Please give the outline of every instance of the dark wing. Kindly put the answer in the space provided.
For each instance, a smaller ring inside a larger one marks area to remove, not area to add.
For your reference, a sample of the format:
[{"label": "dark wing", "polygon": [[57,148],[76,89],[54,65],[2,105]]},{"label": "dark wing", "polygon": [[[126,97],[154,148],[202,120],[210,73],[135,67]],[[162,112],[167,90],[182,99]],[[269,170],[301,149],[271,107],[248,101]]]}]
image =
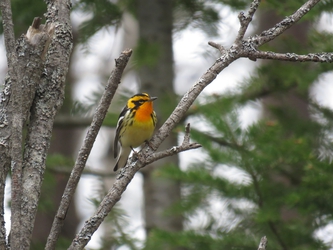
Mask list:
[{"label": "dark wing", "polygon": [[155,111],[153,111],[151,115],[151,117],[153,121],[154,129],[156,127],[157,119],[157,117]]},{"label": "dark wing", "polygon": [[123,125],[124,116],[128,110],[127,106],[125,106],[122,110],[119,116],[117,124],[115,137],[114,140],[114,157],[115,159],[118,155],[118,144],[120,132]]}]

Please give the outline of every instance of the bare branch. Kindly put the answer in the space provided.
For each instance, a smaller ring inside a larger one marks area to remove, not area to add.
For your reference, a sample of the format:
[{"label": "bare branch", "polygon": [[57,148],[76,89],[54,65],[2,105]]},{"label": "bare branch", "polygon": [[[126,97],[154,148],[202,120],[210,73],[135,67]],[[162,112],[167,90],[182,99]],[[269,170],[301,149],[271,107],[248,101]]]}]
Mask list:
[{"label": "bare branch", "polygon": [[237,44],[241,44],[242,39],[243,39],[246,32],[250,23],[251,23],[253,16],[258,8],[260,3],[260,0],[254,0],[251,4],[247,15],[245,16],[244,12],[240,12],[238,16],[239,21],[241,26],[238,32],[238,34],[235,40],[236,45]]},{"label": "bare branch", "polygon": [[315,6],[321,0],[309,0],[291,15],[287,17],[273,27],[269,29],[264,31],[259,35],[254,37],[254,42],[258,45],[256,46],[260,46],[274,39],[292,26],[297,22]]},{"label": "bare branch", "polygon": [[269,51],[251,51],[249,55],[250,56],[257,59],[269,59],[286,61],[299,62],[314,62],[329,63],[333,62],[333,53],[310,53],[306,55],[301,55],[293,53],[277,53]]},{"label": "bare branch", "polygon": [[12,19],[11,2],[10,0],[2,0],[0,3],[1,12],[2,16],[2,22],[3,24],[5,45],[7,53],[7,64],[9,65],[13,65],[17,60],[16,54],[15,51],[15,44],[14,27]]},{"label": "bare branch", "polygon": [[183,141],[181,145],[179,146],[171,147],[173,148],[169,149],[159,152],[153,154],[147,158],[146,158],[144,166],[163,158],[177,154],[181,152],[185,151],[202,147],[199,143],[190,143],[190,123],[188,123],[185,128],[185,133]]},{"label": "bare branch", "polygon": [[65,218],[69,206],[86,163],[88,156],[89,155],[97,135],[105,117],[108,109],[110,105],[112,99],[120,82],[123,71],[133,51],[129,49],[122,52],[120,56],[116,61],[116,68],[113,70],[105,88],[105,91],[97,108],[83,144],[80,150],[71,175],[69,179],[66,187],[59,207],[52,226],[50,234],[47,241],[46,249],[50,250],[55,249],[55,245],[57,240]]},{"label": "bare branch", "polygon": [[220,44],[210,41],[209,40],[208,44],[213,47],[219,50],[221,54],[225,53],[226,51],[226,49]]},{"label": "bare branch", "polygon": [[303,55],[298,55],[291,53],[282,54],[271,52],[262,52],[257,50],[258,47],[274,39],[288,29],[297,22],[315,6],[320,0],[309,0],[291,15],[287,17],[270,29],[264,31],[259,35],[252,36],[245,40],[243,39],[248,26],[252,20],[252,18],[259,5],[260,0],[254,0],[251,5],[247,15],[242,12],[238,15],[241,25],[238,34],[233,44],[229,50],[225,50],[223,46],[213,42],[209,42],[209,45],[217,49],[222,53],[232,53],[232,56],[238,59],[239,57],[246,57],[254,61],[258,59],[268,59],[304,62],[304,61],[321,62],[332,62],[332,53],[322,53]]},{"label": "bare branch", "polygon": [[263,236],[261,239],[258,249],[259,250],[266,250],[267,245],[268,241],[266,236]]}]

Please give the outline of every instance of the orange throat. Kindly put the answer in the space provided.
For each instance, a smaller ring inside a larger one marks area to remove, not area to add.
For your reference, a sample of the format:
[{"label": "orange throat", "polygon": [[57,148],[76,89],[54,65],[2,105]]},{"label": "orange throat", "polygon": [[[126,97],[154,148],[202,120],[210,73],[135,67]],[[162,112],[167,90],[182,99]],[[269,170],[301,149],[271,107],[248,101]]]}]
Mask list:
[{"label": "orange throat", "polygon": [[137,121],[141,122],[145,122],[151,119],[151,115],[153,111],[153,103],[151,101],[147,101],[149,102],[146,102],[137,109],[135,117]]}]

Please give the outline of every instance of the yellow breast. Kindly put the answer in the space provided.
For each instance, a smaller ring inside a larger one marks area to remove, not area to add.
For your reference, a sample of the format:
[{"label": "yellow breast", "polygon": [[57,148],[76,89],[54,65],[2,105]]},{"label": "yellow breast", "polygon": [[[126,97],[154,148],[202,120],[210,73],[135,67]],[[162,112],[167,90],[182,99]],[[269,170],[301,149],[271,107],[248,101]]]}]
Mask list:
[{"label": "yellow breast", "polygon": [[152,119],[150,116],[150,120],[145,121],[141,121],[138,119],[135,120],[131,126],[127,126],[126,130],[123,133],[120,138],[120,143],[121,141],[122,146],[129,147],[129,146],[134,147],[134,148],[139,146],[144,142],[148,140],[152,137],[154,130],[154,124]]}]

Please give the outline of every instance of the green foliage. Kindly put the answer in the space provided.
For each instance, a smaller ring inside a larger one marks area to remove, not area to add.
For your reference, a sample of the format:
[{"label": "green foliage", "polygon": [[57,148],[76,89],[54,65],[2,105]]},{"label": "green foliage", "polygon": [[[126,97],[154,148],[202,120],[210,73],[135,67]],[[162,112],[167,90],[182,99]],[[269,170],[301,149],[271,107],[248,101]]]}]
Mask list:
[{"label": "green foliage", "polygon": [[80,38],[79,36],[80,41],[84,43],[93,35],[99,30],[106,27],[113,26],[118,26],[120,22],[122,15],[122,11],[119,6],[111,1],[105,0],[93,1],[95,0],[80,0],[73,8],[74,10],[78,10],[91,16],[91,18],[83,22],[80,27]]},{"label": "green foliage", "polygon": [[[178,1],[180,0],[174,2],[175,31],[179,31],[189,27],[202,30],[207,34],[211,36],[216,36],[218,28],[217,25],[221,20],[219,13],[221,9],[224,5],[228,5],[234,10],[242,10],[251,2],[247,0],[213,0],[209,1],[195,0]],[[137,16],[137,2],[130,0],[120,0],[115,3],[105,0],[101,1],[81,0],[74,6],[74,10],[82,11],[92,16],[91,18],[82,24],[80,30],[80,41],[84,43],[94,34],[99,30],[105,27],[113,26],[117,27],[120,23],[123,12],[126,11],[130,13],[135,17]],[[150,49],[156,49],[156,45],[149,44]],[[136,50],[142,50],[141,46]],[[145,57],[148,54],[144,53]]]},{"label": "green foliage", "polygon": [[[177,247],[184,247],[184,249],[199,250],[205,249],[207,250],[233,249],[237,250],[242,249],[256,249],[257,244],[253,238],[245,238],[243,233],[239,232],[237,236],[233,235],[232,236],[225,233],[221,232],[217,235],[201,234],[191,230],[182,232],[171,232],[167,232],[160,230],[154,230],[151,234],[147,243],[145,250],[151,250],[156,249],[156,245],[163,249],[167,250],[171,249],[175,249]],[[243,239],[236,245],[232,244],[238,237]]]},{"label": "green foliage", "polygon": [[[268,120],[259,122],[245,129],[241,129],[234,113],[237,106],[222,106],[224,96],[218,99],[214,96],[213,101],[198,108],[197,116],[204,117],[209,123],[212,131],[203,133],[196,130],[192,135],[196,140],[203,145],[208,157],[185,171],[174,168],[161,170],[161,174],[183,182],[186,189],[186,194],[183,200],[176,207],[175,211],[184,213],[189,218],[199,209],[204,209],[209,215],[209,203],[213,197],[216,202],[227,201],[231,204],[227,208],[243,220],[227,233],[221,233],[215,238],[210,238],[210,242],[205,249],[215,249],[214,244],[222,246],[226,240],[234,249],[254,249],[264,234],[268,236],[270,249],[280,249],[284,244],[292,249],[325,249],[324,245],[312,236],[314,231],[329,222],[332,217],[333,205],[332,197],[333,185],[329,179],[333,172],[330,161],[320,160],[315,153],[319,143],[318,138],[322,131],[322,126],[316,121],[310,120],[304,121],[295,114],[290,115],[286,110],[275,110],[275,120]],[[190,231],[193,235],[188,240],[183,242],[181,238],[174,240],[165,240],[164,244],[171,242],[177,246],[186,246],[190,249],[201,249],[200,237],[210,237],[217,232],[227,232],[227,227],[217,225],[215,221],[211,227],[220,230],[204,229],[200,234]],[[216,174],[226,164],[240,169],[251,182],[243,184],[236,183]],[[242,200],[253,205],[254,209],[245,209],[233,202]],[[238,239],[240,231],[245,229],[242,240]],[[327,218],[319,224],[315,223],[319,218]],[[209,221],[214,221],[214,215]],[[154,241],[163,239],[148,239]],[[242,246],[238,246],[241,241]]]},{"label": "green foliage", "polygon": [[209,1],[195,0],[176,0],[175,3],[174,14],[176,22],[175,23],[175,31],[180,31],[186,28],[190,27],[195,29],[199,29],[206,33],[209,36],[216,36],[218,31],[218,24],[222,18],[219,14],[224,5],[230,6],[234,10],[242,10],[251,2],[246,0],[238,0],[234,1],[226,0],[213,0]]}]

